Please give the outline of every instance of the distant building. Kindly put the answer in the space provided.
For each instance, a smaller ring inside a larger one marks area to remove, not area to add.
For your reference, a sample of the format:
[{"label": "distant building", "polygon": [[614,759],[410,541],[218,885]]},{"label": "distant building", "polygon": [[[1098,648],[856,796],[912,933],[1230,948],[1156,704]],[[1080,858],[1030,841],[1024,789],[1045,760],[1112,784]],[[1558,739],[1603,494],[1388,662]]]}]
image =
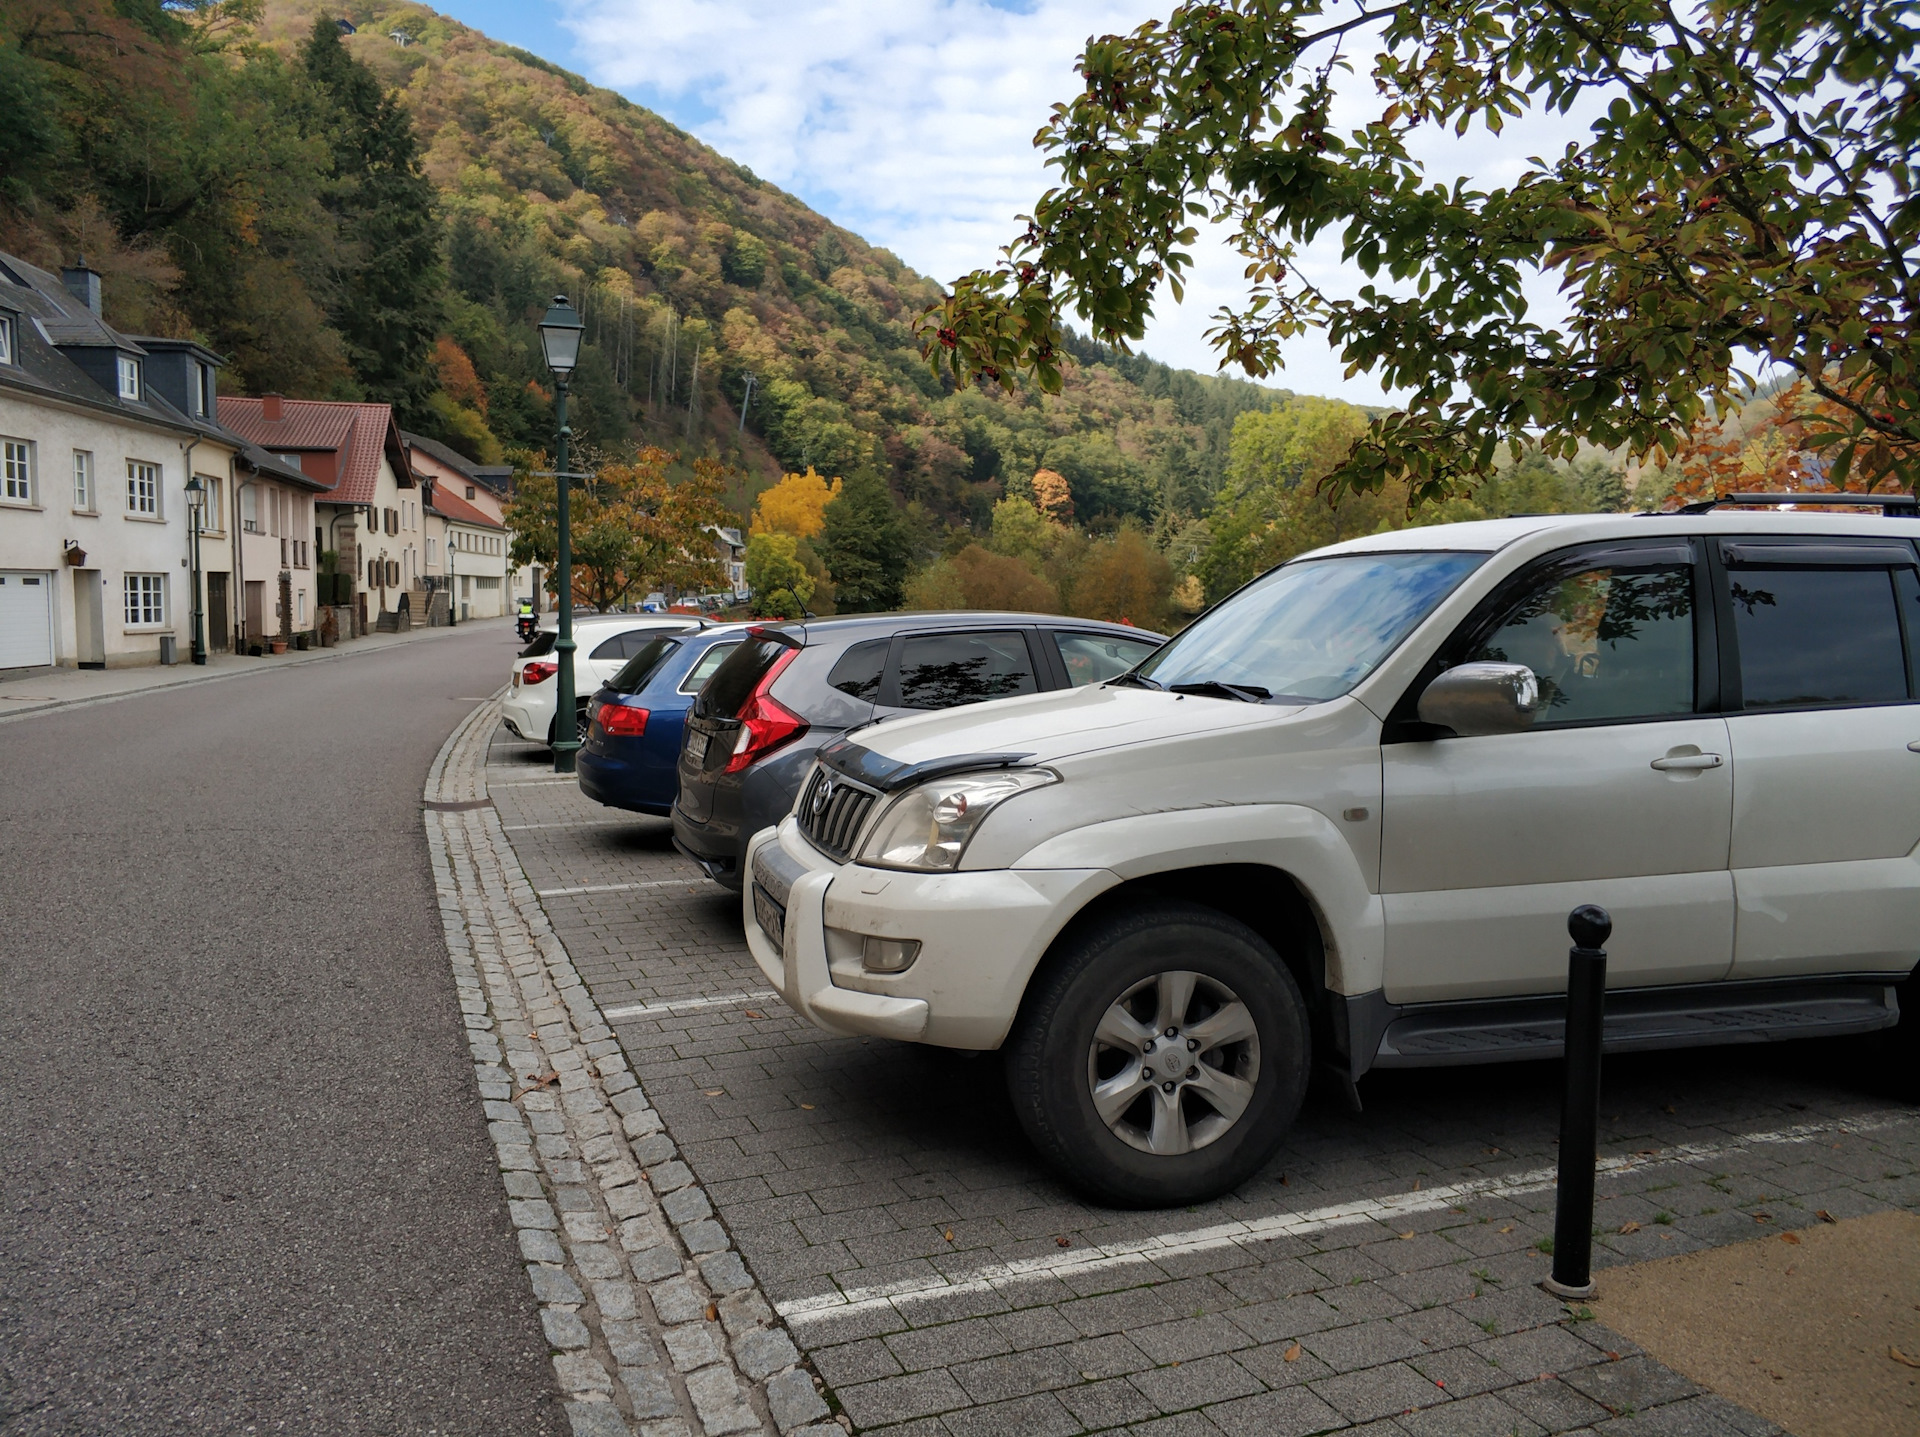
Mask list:
[{"label": "distant building", "polygon": [[[217,417],[219,357],[191,341],[125,335],[104,323],[101,277],[81,260],[58,276],[0,254],[0,671],[52,666],[115,667],[189,658],[196,628],[209,651],[228,648],[268,629],[302,628],[298,605],[312,603],[293,553],[257,554],[245,548],[232,522],[234,495],[271,495],[278,512],[298,516],[320,487],[225,427]],[[244,573],[260,573],[262,585],[260,623],[250,625]],[[197,480],[199,543],[195,544],[192,482]]]}]

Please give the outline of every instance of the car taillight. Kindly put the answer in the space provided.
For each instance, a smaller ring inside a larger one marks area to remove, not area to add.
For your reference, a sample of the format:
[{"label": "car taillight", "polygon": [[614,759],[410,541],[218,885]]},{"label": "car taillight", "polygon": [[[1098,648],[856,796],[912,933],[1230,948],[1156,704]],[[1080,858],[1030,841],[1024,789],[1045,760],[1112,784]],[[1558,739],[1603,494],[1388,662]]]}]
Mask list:
[{"label": "car taillight", "polygon": [[538,661],[527,663],[521,672],[522,682],[528,685],[540,684],[558,673],[558,664]]},{"label": "car taillight", "polygon": [[737,715],[741,728],[734,750],[725,768],[726,773],[739,772],[773,750],[805,733],[809,725],[802,718],[771,697],[769,690],[777,678],[799,653],[794,649],[785,654],[770,667]]},{"label": "car taillight", "polygon": [[604,733],[610,736],[637,737],[645,734],[650,711],[644,709],[608,703],[600,706],[597,717]]}]

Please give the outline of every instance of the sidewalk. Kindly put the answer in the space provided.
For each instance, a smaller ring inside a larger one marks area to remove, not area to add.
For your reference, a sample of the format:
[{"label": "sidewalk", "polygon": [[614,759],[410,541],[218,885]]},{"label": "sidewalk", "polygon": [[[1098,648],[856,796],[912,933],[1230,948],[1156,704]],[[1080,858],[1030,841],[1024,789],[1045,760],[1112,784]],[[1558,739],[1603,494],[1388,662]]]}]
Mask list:
[{"label": "sidewalk", "polygon": [[[312,649],[256,658],[232,654],[211,654],[205,666],[196,666],[184,660],[173,666],[156,665],[104,670],[52,669],[0,680],[0,721],[76,705],[112,700],[155,691],[261,673],[283,667],[348,657],[443,636],[493,630],[506,639],[512,635],[512,618],[503,618],[469,621],[457,626],[414,629],[404,633],[377,633],[344,642],[331,649]],[[507,661],[503,644],[503,670]]]}]

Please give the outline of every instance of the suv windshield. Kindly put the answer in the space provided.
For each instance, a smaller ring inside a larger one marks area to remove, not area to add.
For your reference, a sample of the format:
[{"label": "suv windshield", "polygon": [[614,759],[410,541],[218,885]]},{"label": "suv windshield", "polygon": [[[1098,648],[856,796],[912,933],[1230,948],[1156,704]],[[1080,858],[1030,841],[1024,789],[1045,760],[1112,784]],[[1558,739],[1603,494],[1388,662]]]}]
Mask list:
[{"label": "suv windshield", "polygon": [[1378,665],[1487,555],[1462,552],[1401,552],[1348,555],[1292,562],[1264,576],[1186,630],[1134,671],[1165,689],[1190,689],[1217,697],[1313,703],[1341,697]]}]

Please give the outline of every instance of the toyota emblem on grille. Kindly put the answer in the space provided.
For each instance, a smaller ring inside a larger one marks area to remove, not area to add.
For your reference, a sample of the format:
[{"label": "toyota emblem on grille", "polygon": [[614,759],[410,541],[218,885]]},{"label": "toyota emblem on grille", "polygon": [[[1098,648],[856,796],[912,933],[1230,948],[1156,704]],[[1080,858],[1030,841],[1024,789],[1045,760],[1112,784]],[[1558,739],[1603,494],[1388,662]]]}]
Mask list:
[{"label": "toyota emblem on grille", "polygon": [[836,789],[835,780],[826,777],[818,786],[811,802],[811,811],[816,816],[824,812],[831,801]]}]

